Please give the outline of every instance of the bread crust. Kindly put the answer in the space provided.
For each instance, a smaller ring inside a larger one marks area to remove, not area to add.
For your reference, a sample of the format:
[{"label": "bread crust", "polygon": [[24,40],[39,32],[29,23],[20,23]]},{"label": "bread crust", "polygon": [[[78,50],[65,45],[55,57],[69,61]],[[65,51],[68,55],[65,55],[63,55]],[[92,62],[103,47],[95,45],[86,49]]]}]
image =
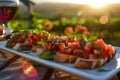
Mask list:
[{"label": "bread crust", "polygon": [[57,52],[55,56],[54,55],[54,60],[61,63],[74,63],[78,57],[74,55],[62,54],[64,53]]},{"label": "bread crust", "polygon": [[76,68],[85,69],[93,69],[101,67],[112,60],[115,56],[116,55],[112,55],[110,56],[105,58],[92,60],[88,59],[78,58],[77,59],[74,64],[75,69]]}]

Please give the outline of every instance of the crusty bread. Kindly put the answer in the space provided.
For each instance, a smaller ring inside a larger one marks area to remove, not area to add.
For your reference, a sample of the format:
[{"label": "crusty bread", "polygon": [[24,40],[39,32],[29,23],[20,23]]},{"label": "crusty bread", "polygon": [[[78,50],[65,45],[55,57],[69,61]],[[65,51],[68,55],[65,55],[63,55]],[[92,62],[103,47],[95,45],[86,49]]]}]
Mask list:
[{"label": "crusty bread", "polygon": [[105,58],[92,60],[88,59],[78,58],[74,64],[74,67],[82,69],[93,69],[98,68],[104,65],[109,62],[113,59],[115,55],[111,55],[111,56]]},{"label": "crusty bread", "polygon": [[0,26],[0,41],[4,40],[5,38],[5,36],[6,32],[4,28]]},{"label": "crusty bread", "polygon": [[54,58],[55,61],[63,63],[67,62],[68,63],[74,63],[78,57],[73,55],[64,54],[59,52],[57,52]]},{"label": "crusty bread", "polygon": [[5,35],[6,31],[7,30],[3,29],[5,28],[0,26],[0,35]]},{"label": "crusty bread", "polygon": [[42,48],[40,47],[39,46],[36,50],[36,55],[40,56],[41,55],[46,51]]},{"label": "crusty bread", "polygon": [[97,59],[87,59],[81,58],[77,56],[65,54],[63,54],[59,52],[57,52],[54,58],[55,61],[62,63],[74,63],[74,67],[76,68],[85,69],[93,69],[98,68],[104,65],[109,62],[114,58],[115,54],[105,58]]},{"label": "crusty bread", "polygon": [[0,41],[3,41],[5,39],[5,35],[0,35]]}]

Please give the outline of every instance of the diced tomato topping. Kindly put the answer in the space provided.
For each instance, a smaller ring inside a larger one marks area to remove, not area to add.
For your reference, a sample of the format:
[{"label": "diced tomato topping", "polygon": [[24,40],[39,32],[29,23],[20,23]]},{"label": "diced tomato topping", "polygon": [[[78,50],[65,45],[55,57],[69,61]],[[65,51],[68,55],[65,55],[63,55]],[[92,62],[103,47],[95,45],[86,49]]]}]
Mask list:
[{"label": "diced tomato topping", "polygon": [[68,38],[68,42],[74,42],[74,38]]},{"label": "diced tomato topping", "polygon": [[94,54],[89,54],[89,59],[93,60],[98,58],[96,56],[95,54]]},{"label": "diced tomato topping", "polygon": [[78,42],[81,46],[82,43],[82,42],[83,41],[74,39],[74,42]]},{"label": "diced tomato topping", "polygon": [[50,41],[54,40],[54,37],[49,37],[48,40]]},{"label": "diced tomato topping", "polygon": [[31,38],[30,38],[27,40],[31,43],[33,43],[33,39]]},{"label": "diced tomato topping", "polygon": [[42,47],[43,49],[47,49],[48,47],[47,43],[43,43],[45,44],[42,44]]},{"label": "diced tomato topping", "polygon": [[72,49],[70,48],[65,48],[64,53],[67,54],[71,54],[72,53]]},{"label": "diced tomato topping", "polygon": [[106,48],[106,44],[105,43],[102,39],[97,39],[95,42],[95,44],[98,44],[101,48],[105,49]]},{"label": "diced tomato topping", "polygon": [[33,38],[34,42],[37,42],[39,39],[38,35],[33,35]]},{"label": "diced tomato topping", "polygon": [[85,50],[84,50],[83,54],[82,54],[85,59],[88,59],[89,57],[90,52]]},{"label": "diced tomato topping", "polygon": [[103,52],[103,57],[108,57],[110,52],[110,50],[109,49],[105,49]]},{"label": "diced tomato topping", "polygon": [[42,40],[40,39],[44,39],[44,34],[42,33],[39,34],[39,39]]},{"label": "diced tomato topping", "polygon": [[21,38],[17,38],[16,41],[17,43],[21,43],[23,40]]},{"label": "diced tomato topping", "polygon": [[107,45],[107,49],[109,49],[110,53],[108,54],[115,54],[115,50],[111,45]]},{"label": "diced tomato topping", "polygon": [[83,54],[84,52],[84,50],[80,49],[74,49],[73,52],[74,55],[79,56]]},{"label": "diced tomato topping", "polygon": [[84,47],[85,50],[87,51],[91,51],[93,47],[93,46],[91,42],[87,42],[85,46]]},{"label": "diced tomato topping", "polygon": [[63,44],[59,45],[58,49],[60,53],[64,53],[65,51],[65,46],[66,45]]},{"label": "diced tomato topping", "polygon": [[33,33],[33,31],[31,29],[28,33],[28,35],[32,35]]},{"label": "diced tomato topping", "polygon": [[45,43],[43,44],[42,45],[43,49],[48,50],[52,50],[52,44],[50,43]]},{"label": "diced tomato topping", "polygon": [[71,43],[68,43],[68,47],[72,49],[72,50],[76,49],[80,49],[81,47],[79,43],[80,42],[75,42]]},{"label": "diced tomato topping", "polygon": [[48,50],[52,50],[52,44],[50,43],[48,43]]},{"label": "diced tomato topping", "polygon": [[27,39],[24,43],[24,45],[32,45]]},{"label": "diced tomato topping", "polygon": [[104,49],[102,54],[101,52],[101,56],[104,57],[108,57],[110,55],[115,54],[115,50],[111,45],[107,45],[105,49]]}]

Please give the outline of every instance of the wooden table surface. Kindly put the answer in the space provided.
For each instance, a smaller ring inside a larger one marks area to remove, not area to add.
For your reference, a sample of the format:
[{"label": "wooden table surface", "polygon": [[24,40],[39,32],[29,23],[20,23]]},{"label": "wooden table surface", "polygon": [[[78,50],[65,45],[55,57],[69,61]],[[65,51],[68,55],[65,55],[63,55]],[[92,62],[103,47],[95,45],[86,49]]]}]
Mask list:
[{"label": "wooden table surface", "polygon": [[[33,65],[36,69],[38,73],[39,76],[38,77],[33,79],[24,74],[22,70],[22,66],[21,66],[23,62],[27,60],[28,61],[30,60],[20,57],[22,58],[20,58],[8,66],[4,69],[0,71],[0,80],[48,80],[47,76],[50,76],[45,74],[52,74],[49,80],[87,80],[87,79],[80,77],[75,76],[61,71],[55,70],[54,69],[53,73],[50,72],[53,72],[49,70],[52,70],[44,66],[38,65],[40,64],[34,65]],[[5,51],[0,49],[0,66],[6,61],[13,57],[14,56],[16,55],[9,53],[11,52]],[[119,80],[118,77],[119,76],[117,76],[116,75],[112,77],[108,80]]]}]

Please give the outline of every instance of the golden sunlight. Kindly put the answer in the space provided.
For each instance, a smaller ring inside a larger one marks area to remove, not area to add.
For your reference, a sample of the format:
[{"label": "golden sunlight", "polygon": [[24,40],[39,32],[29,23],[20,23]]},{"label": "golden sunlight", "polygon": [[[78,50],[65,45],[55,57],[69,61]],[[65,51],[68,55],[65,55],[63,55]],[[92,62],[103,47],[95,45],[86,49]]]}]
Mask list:
[{"label": "golden sunlight", "polygon": [[120,0],[103,0],[105,1],[101,0],[65,0],[67,1],[61,0],[64,2],[69,3],[82,4],[86,4],[92,6],[94,8],[99,8],[104,6],[108,4],[116,3],[120,3]]},{"label": "golden sunlight", "polygon": [[94,3],[96,2],[92,3],[87,4],[94,8],[100,8],[104,7],[107,3],[98,2]]},{"label": "golden sunlight", "polygon": [[106,24],[109,20],[110,19],[106,16],[101,16],[99,20],[101,24]]}]

